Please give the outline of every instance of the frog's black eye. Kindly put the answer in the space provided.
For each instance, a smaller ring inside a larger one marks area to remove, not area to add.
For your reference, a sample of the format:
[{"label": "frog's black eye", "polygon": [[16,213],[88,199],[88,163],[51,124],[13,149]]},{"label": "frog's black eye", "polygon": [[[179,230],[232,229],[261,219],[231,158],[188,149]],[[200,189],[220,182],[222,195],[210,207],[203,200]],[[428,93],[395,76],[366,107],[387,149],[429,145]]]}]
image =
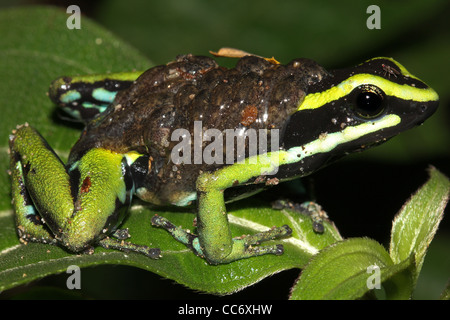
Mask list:
[{"label": "frog's black eye", "polygon": [[379,116],[383,112],[385,107],[384,102],[385,95],[383,91],[377,87],[373,85],[361,85],[354,89],[352,93],[353,99],[353,108],[357,115],[363,118],[373,118]]}]

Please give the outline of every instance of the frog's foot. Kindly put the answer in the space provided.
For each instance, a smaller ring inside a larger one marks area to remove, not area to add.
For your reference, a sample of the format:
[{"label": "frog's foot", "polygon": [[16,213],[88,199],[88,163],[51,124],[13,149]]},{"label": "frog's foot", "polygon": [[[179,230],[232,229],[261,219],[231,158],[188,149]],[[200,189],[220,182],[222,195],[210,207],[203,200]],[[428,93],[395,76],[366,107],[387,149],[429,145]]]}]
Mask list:
[{"label": "frog's foot", "polygon": [[311,219],[313,223],[313,230],[317,233],[324,233],[324,228],[323,221],[328,220],[328,216],[321,206],[315,202],[311,201],[304,202],[300,204],[296,203],[286,200],[279,200],[272,203],[272,208],[280,210],[286,208],[296,211],[302,214],[308,215]]},{"label": "frog's foot", "polygon": [[206,255],[201,245],[198,236],[188,231],[176,226],[165,218],[158,215],[155,215],[152,219],[152,224],[166,229],[175,239],[184,244],[192,250],[199,256],[204,258],[213,264],[226,263],[242,259],[267,254],[271,254],[280,255],[284,253],[283,245],[279,244],[267,246],[259,246],[261,242],[273,240],[285,237],[291,235],[292,231],[290,227],[286,225],[279,227],[274,227],[267,231],[252,235],[245,235],[232,239],[232,247],[231,251],[227,256],[223,256],[218,259],[214,258],[212,254]]},{"label": "frog's foot", "polygon": [[189,230],[185,230],[180,227],[175,226],[175,225],[165,218],[155,214],[151,220],[152,225],[164,228],[166,230],[178,241],[182,243],[192,250],[198,255],[204,257],[199,241],[198,236],[191,234]]},{"label": "frog's foot", "polygon": [[231,253],[227,258],[230,261],[261,255],[267,254],[271,254],[280,255],[284,253],[284,249],[283,245],[279,244],[272,245],[268,246],[260,246],[260,243],[267,241],[274,240],[286,237],[292,235],[292,229],[287,225],[280,227],[274,227],[266,231],[262,232],[252,235],[244,235],[240,237],[233,238],[233,249]]},{"label": "frog's foot", "polygon": [[99,245],[106,249],[113,249],[122,251],[127,252],[134,252],[138,253],[143,254],[153,259],[157,259],[161,257],[161,252],[159,248],[150,248],[144,245],[138,245],[133,243],[127,242],[122,239],[115,239],[107,237],[97,242]]}]

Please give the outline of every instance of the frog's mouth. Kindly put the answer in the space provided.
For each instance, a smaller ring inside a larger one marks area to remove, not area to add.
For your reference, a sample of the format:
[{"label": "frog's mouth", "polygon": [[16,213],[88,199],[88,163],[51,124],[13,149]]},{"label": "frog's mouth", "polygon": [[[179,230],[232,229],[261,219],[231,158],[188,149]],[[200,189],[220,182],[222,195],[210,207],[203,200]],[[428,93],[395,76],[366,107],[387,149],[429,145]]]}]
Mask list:
[{"label": "frog's mouth", "polygon": [[[386,112],[398,117],[399,121],[395,126],[387,126],[374,133],[368,140],[375,140],[372,142],[368,141],[368,145],[378,145],[398,134],[401,132],[408,130],[421,125],[431,116],[435,113],[439,105],[439,101],[430,101],[422,102],[406,101],[398,99],[399,98],[389,97],[392,99],[391,104],[396,105],[395,110],[387,110]],[[375,119],[374,122],[379,120]]]}]

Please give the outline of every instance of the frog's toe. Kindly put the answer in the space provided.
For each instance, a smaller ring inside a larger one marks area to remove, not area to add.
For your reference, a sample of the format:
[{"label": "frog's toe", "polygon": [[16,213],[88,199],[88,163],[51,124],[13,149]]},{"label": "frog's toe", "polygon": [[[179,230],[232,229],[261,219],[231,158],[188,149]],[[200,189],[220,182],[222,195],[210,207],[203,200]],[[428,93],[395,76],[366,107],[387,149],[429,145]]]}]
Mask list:
[{"label": "frog's toe", "polygon": [[[271,228],[270,230],[266,231],[256,234],[248,236],[232,239],[234,240],[233,247],[233,251],[235,251],[240,258],[234,257],[234,259],[238,259],[245,258],[267,254],[282,255],[284,252],[284,248],[282,244],[278,244],[265,246],[258,245],[261,243],[267,241],[274,240],[290,236],[292,234],[292,230],[289,226],[285,225],[284,226]],[[228,259],[232,258],[233,254],[232,253]]]},{"label": "frog's toe", "polygon": [[266,231],[252,235],[241,237],[242,240],[244,240],[247,246],[252,245],[258,244],[265,241],[273,240],[289,236],[292,234],[292,229],[287,225],[285,225],[281,227],[274,227],[267,231]]},{"label": "frog's toe", "polygon": [[122,240],[118,240],[108,237],[107,237],[97,242],[99,245],[106,249],[112,249],[119,250],[125,252],[134,252],[138,253],[143,254],[152,259],[159,259],[161,256],[161,250],[158,248],[151,248],[145,245],[140,245],[128,242]]},{"label": "frog's toe", "polygon": [[278,245],[276,245],[276,250],[274,254],[277,255],[282,255],[284,252],[284,246],[280,244]]},{"label": "frog's toe", "polygon": [[213,256],[206,257],[211,264],[218,264],[227,263],[243,259],[264,255],[269,254],[280,256],[284,253],[284,247],[282,244],[266,245],[259,245],[260,242],[270,240],[272,239],[268,239],[260,240],[254,244],[250,244],[250,243],[246,241],[246,238],[234,238],[233,243],[232,250],[228,256],[218,258]]}]

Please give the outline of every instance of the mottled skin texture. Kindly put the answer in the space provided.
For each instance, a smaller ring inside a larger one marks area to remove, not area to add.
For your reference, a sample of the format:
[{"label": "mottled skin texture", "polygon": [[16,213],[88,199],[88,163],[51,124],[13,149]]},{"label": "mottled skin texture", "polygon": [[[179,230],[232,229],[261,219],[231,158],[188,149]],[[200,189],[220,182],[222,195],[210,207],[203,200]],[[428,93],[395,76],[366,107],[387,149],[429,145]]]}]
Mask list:
[{"label": "mottled skin texture", "polygon": [[282,132],[289,116],[296,111],[299,103],[304,97],[308,87],[327,75],[326,71],[311,59],[297,59],[286,65],[274,64],[258,57],[248,56],[239,60],[235,68],[229,69],[221,67],[211,58],[199,56],[184,55],[178,57],[176,61],[148,70],[128,89],[118,93],[114,103],[103,116],[88,124],[81,138],[72,150],[70,160],[79,159],[81,154],[94,147],[100,147],[123,153],[134,150],[149,157],[151,164],[138,161],[139,171],[144,171],[150,166],[150,170],[142,183],[149,188],[149,192],[141,196],[144,200],[158,204],[170,204],[182,199],[187,193],[195,191],[196,179],[201,172],[213,170],[222,165],[191,164],[174,166],[170,159],[171,150],[179,141],[171,141],[171,133],[178,128],[186,128],[192,136],[194,121],[202,121],[203,128],[208,129],[214,128],[219,130],[244,128],[263,129],[278,129]]}]

